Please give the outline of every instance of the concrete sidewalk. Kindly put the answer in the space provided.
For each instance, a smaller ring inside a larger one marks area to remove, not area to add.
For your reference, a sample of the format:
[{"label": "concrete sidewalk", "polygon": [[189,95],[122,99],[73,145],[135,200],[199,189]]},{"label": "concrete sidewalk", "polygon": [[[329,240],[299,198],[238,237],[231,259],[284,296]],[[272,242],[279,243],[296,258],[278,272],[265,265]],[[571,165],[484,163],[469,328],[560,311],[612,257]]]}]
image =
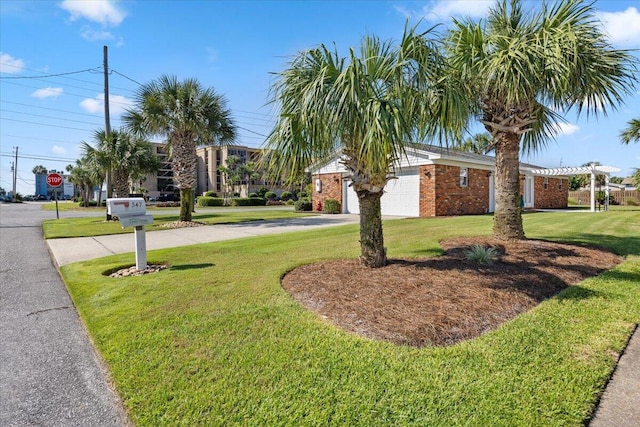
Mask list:
[{"label": "concrete sidewalk", "polygon": [[[241,238],[323,228],[359,222],[359,215],[337,214],[339,215],[323,215],[277,220],[247,222],[235,224],[221,224],[187,228],[171,229],[145,233],[147,250],[153,250]],[[50,239],[46,241],[53,259],[59,267],[73,262],[86,260],[135,251],[133,232],[124,234],[91,237],[56,239]]]}]

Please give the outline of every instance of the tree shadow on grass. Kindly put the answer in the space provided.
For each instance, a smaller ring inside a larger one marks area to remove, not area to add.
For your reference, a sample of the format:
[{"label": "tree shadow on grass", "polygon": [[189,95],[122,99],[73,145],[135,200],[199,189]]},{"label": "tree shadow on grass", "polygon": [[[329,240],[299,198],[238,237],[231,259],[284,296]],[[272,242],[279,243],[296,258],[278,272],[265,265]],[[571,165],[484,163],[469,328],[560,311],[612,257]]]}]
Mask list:
[{"label": "tree shadow on grass", "polygon": [[640,235],[616,236],[592,233],[573,233],[569,236],[563,236],[558,239],[564,242],[583,245],[586,244],[596,247],[606,247],[618,254],[623,256],[628,255],[640,255]]},{"label": "tree shadow on grass", "polygon": [[185,270],[198,269],[212,267],[216,265],[212,263],[202,263],[200,264],[192,264],[174,265],[170,267],[171,272],[172,271],[181,271]]}]

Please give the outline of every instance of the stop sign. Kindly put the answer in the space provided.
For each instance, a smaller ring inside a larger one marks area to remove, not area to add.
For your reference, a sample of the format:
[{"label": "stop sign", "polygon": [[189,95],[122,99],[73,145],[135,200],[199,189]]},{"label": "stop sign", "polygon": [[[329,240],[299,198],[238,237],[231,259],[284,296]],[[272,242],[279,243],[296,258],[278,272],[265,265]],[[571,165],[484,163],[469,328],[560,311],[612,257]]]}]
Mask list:
[{"label": "stop sign", "polygon": [[49,173],[46,178],[46,180],[47,184],[51,187],[59,187],[63,184],[63,179],[61,175],[57,173]]}]

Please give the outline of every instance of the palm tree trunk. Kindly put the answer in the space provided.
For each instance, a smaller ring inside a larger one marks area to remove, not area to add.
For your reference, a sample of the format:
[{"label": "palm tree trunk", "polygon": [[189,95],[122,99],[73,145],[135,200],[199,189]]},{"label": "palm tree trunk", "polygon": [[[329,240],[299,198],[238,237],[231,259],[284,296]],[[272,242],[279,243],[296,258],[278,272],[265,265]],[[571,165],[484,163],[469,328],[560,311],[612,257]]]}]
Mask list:
[{"label": "palm tree trunk", "polygon": [[184,221],[189,222],[192,220],[193,202],[193,189],[186,189],[180,188],[180,200],[181,204],[180,213],[180,221]]},{"label": "palm tree trunk", "polygon": [[129,191],[129,174],[127,170],[115,169],[113,172],[113,177],[112,181],[113,185],[113,189],[116,193],[118,198],[128,197]]},{"label": "palm tree trunk", "polygon": [[364,190],[358,192],[360,215],[360,235],[361,253],[360,260],[366,267],[377,268],[385,266],[387,261],[384,244],[381,213],[381,202],[382,192],[371,192]]},{"label": "palm tree trunk", "polygon": [[494,135],[496,159],[495,204],[493,231],[495,238],[504,240],[525,238],[522,221],[520,202],[519,159],[519,135],[515,133],[505,133],[501,132]]}]

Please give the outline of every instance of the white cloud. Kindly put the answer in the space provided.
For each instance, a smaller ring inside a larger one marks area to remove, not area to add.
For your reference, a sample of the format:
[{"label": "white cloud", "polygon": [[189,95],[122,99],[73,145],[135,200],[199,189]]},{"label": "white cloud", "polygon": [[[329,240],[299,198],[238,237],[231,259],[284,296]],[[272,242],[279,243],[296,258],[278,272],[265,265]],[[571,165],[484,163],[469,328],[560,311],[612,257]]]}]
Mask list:
[{"label": "white cloud", "polygon": [[597,17],[602,22],[604,31],[610,36],[610,42],[615,45],[619,46],[623,46],[631,48],[636,48],[640,47],[640,12],[634,7],[630,7],[622,12],[598,12]]},{"label": "white cloud", "polygon": [[89,41],[93,41],[110,40],[115,39],[112,33],[108,31],[102,30],[94,30],[88,26],[84,26],[81,31],[81,36],[85,39]]},{"label": "white cloud", "polygon": [[20,59],[15,58],[8,54],[0,52],[0,73],[17,74],[21,72],[24,68],[24,61]]},{"label": "white cloud", "polygon": [[58,5],[67,11],[71,14],[71,20],[74,21],[80,18],[84,18],[103,25],[117,26],[126,18],[126,13],[119,7],[117,0],[94,0],[90,1],[70,0],[64,0]]},{"label": "white cloud", "polygon": [[556,136],[561,136],[570,135],[578,131],[580,128],[576,125],[569,123],[559,123],[554,127],[555,133],[556,131]]},{"label": "white cloud", "polygon": [[34,97],[42,99],[50,97],[56,97],[62,94],[63,92],[63,88],[55,87],[57,88],[50,87],[39,89],[30,94],[33,98]]},{"label": "white cloud", "polygon": [[412,11],[399,6],[394,9],[409,18],[419,19],[423,18],[428,21],[446,21],[453,16],[463,16],[471,18],[480,18],[486,16],[488,9],[496,3],[492,0],[458,0],[454,1],[448,0],[441,0],[437,1],[431,1],[419,11]]},{"label": "white cloud", "polygon": [[67,150],[65,148],[55,145],[54,145],[51,150],[54,154],[61,155],[66,154]]},{"label": "white cloud", "polygon": [[[133,106],[133,100],[119,95],[110,95],[109,99],[110,115],[118,115],[124,112],[125,109]],[[80,104],[82,108],[91,113],[102,113],[104,110],[104,94],[100,94],[93,98],[88,98],[83,100]]]}]

